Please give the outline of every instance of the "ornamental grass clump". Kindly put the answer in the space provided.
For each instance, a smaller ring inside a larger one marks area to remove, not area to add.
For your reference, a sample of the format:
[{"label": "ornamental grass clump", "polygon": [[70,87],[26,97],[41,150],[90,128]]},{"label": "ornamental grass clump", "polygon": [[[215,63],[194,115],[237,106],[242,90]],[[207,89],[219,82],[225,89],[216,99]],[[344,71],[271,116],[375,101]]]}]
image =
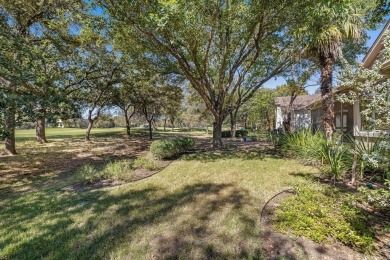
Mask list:
[{"label": "ornamental grass clump", "polygon": [[335,142],[333,143],[323,143],[321,149],[321,155],[324,160],[325,166],[324,164],[323,171],[326,173],[330,174],[334,182],[341,177],[342,174],[348,169],[351,164],[350,155],[349,151],[346,146],[340,143]]},{"label": "ornamental grass clump", "polygon": [[92,184],[99,181],[102,177],[102,173],[93,166],[90,164],[86,164],[79,168],[76,172],[77,179],[80,179],[83,184]]},{"label": "ornamental grass clump", "polygon": [[132,162],[128,160],[123,160],[119,161],[116,161],[108,163],[105,167],[102,172],[102,176],[107,179],[120,180],[127,180],[132,178]]},{"label": "ornamental grass clump", "polygon": [[138,169],[145,169],[151,171],[157,170],[159,168],[158,163],[157,161],[150,156],[144,156],[137,158],[133,163],[133,168]]},{"label": "ornamental grass clump", "polygon": [[302,130],[291,133],[284,133],[274,136],[273,140],[275,145],[281,148],[284,153],[292,155],[295,157],[297,157],[303,161],[310,164],[315,164],[321,161],[322,154],[321,150],[323,144],[326,144],[326,140],[325,135],[321,132],[312,132],[311,128],[307,128]]}]

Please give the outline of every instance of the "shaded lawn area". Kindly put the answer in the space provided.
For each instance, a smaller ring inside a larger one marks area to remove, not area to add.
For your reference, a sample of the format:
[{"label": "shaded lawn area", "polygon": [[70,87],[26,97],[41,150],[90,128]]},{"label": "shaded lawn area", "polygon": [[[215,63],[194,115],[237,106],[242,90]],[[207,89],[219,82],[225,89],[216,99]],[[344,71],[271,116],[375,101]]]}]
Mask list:
[{"label": "shaded lawn area", "polygon": [[[314,174],[318,171],[311,167],[304,166],[298,162],[256,152],[237,151],[224,153],[210,152],[193,155],[189,154],[174,162],[161,172],[148,179],[115,187],[85,191],[61,191],[60,188],[73,182],[74,170],[47,169],[43,172],[35,171],[35,177],[22,181],[12,177],[0,190],[0,258],[34,259],[39,258],[55,259],[74,258],[126,258],[130,259],[169,258],[194,259],[217,258],[260,258],[262,254],[261,250],[260,223],[259,217],[260,211],[265,202],[281,189],[298,184],[303,185],[311,181],[301,176]],[[63,156],[70,162],[79,160],[72,148],[72,143],[63,147],[60,143],[49,144],[59,151],[55,156],[60,164]],[[103,163],[110,160],[117,149],[107,149],[108,146],[89,158],[92,162]],[[131,140],[127,143],[118,139],[102,138],[96,145],[111,142],[110,146],[127,145],[134,145],[138,140]],[[127,158],[132,155],[122,153],[115,155],[119,158]],[[100,147],[91,146],[87,152],[92,153]],[[22,150],[27,158],[29,154],[28,150]],[[39,174],[47,176],[41,180]],[[37,180],[40,185],[34,185]]]}]

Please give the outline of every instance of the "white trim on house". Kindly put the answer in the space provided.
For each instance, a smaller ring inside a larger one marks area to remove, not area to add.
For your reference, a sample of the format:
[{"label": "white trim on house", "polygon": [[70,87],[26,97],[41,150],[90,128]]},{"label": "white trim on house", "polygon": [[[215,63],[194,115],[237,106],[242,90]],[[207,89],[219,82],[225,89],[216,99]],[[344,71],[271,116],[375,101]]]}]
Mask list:
[{"label": "white trim on house", "polygon": [[386,24],[377,38],[374,43],[369,50],[363,60],[363,66],[366,68],[371,69],[373,64],[375,61],[379,53],[383,48],[383,42],[384,32],[388,29],[390,29],[390,19]]}]

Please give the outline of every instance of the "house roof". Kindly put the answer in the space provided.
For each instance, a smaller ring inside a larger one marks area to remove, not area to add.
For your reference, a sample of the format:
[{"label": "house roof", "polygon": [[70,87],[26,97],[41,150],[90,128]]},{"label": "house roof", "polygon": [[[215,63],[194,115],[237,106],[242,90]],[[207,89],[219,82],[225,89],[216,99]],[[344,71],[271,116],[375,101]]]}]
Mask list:
[{"label": "house roof", "polygon": [[[321,101],[321,94],[314,94],[312,95],[301,95],[296,97],[293,104],[293,110],[298,110],[307,108],[312,105],[320,101]],[[284,107],[288,107],[289,104],[292,97],[288,96],[286,97],[276,97],[275,100],[275,105],[277,106]]]},{"label": "house roof", "polygon": [[388,21],[377,38],[374,43],[369,50],[363,60],[363,65],[364,67],[369,69],[371,68],[379,53],[383,48],[384,47],[383,44],[384,32],[385,34],[386,30],[390,29],[390,20],[388,20]]}]

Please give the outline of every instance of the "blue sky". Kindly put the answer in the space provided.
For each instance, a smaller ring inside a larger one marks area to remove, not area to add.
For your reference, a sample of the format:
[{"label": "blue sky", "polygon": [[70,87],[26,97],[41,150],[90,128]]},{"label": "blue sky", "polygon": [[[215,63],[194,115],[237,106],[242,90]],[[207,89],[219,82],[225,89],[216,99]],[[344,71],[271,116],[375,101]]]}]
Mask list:
[{"label": "blue sky", "polygon": [[[378,37],[384,26],[384,25],[379,28],[375,30],[367,30],[367,35],[368,33],[369,38],[366,44],[367,47],[370,48],[376,39]],[[280,77],[269,80],[265,85],[266,88],[274,88],[278,86],[282,85],[286,83],[284,79]],[[311,86],[307,88],[309,94],[313,94],[319,87],[319,85],[315,85],[317,86]],[[309,83],[310,86],[318,81],[319,74],[317,76],[313,78],[312,82]],[[360,60],[361,62],[365,55],[362,55],[358,57],[359,62]]]}]

